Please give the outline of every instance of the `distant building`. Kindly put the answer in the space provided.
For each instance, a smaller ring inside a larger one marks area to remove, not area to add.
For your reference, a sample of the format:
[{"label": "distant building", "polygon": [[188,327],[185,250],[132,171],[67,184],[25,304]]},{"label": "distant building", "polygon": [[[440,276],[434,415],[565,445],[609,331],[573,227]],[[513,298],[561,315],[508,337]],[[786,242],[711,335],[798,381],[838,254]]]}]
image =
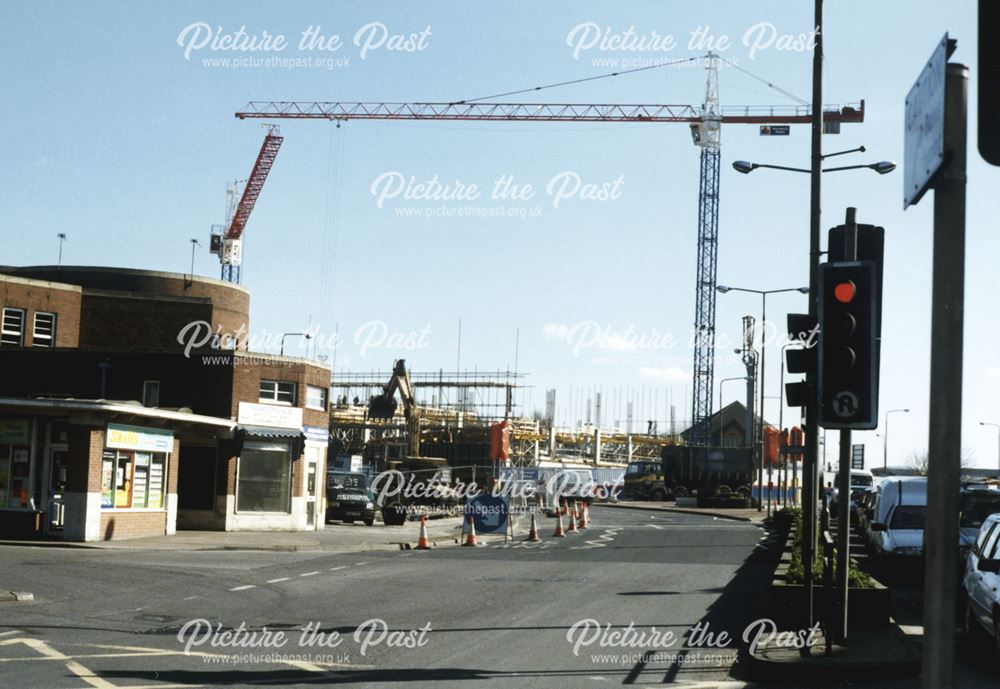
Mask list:
[{"label": "distant building", "polygon": [[323,528],[326,456],[329,434],[329,366],[305,359],[247,352],[249,293],[239,285],[201,277],[129,269],[74,267],[0,268],[0,537],[27,534],[88,541],[175,533],[176,528],[301,530]]},{"label": "distant building", "polygon": [[[741,402],[734,401],[714,413],[703,422],[708,424],[710,429],[710,445],[714,447],[735,447],[746,446],[747,409]],[[681,438],[688,442],[692,434],[692,427],[681,432]],[[760,424],[760,417],[755,417],[755,423]]]}]

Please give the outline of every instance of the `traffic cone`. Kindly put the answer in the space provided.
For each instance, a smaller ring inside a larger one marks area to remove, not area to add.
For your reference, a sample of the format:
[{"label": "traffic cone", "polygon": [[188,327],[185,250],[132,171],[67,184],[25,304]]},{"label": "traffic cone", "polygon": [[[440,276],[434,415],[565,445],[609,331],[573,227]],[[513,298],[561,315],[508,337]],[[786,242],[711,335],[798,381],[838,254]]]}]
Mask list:
[{"label": "traffic cone", "polygon": [[584,503],[584,528],[589,528],[590,524],[589,513],[589,503]]},{"label": "traffic cone", "polygon": [[466,541],[462,546],[477,546],[477,541],[474,522],[473,516],[470,513],[468,522],[469,524],[469,529],[467,535]]},{"label": "traffic cone", "polygon": [[533,511],[531,514],[531,525],[529,534],[526,540],[528,542],[541,542],[537,529],[536,519],[536,515]]},{"label": "traffic cone", "polygon": [[569,515],[569,525],[566,533],[578,533],[577,522],[576,504],[574,500],[574,504],[573,511]]},{"label": "traffic cone", "polygon": [[416,549],[421,550],[429,550],[430,546],[428,538],[427,525],[427,520],[426,515],[421,515],[420,520],[420,528],[418,542]]},{"label": "traffic cone", "polygon": [[563,528],[562,513],[560,510],[557,510],[557,523],[555,531],[553,534],[553,537],[558,537],[562,538],[566,536]]},{"label": "traffic cone", "polygon": [[585,500],[579,510],[579,514],[578,525],[580,529],[585,529],[589,528],[587,517],[587,504]]}]

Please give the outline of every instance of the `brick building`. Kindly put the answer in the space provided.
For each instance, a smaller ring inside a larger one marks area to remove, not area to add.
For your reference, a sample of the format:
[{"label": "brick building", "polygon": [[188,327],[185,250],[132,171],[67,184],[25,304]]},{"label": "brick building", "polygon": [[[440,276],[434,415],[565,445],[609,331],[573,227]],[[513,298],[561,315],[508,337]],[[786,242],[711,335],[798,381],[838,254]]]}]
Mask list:
[{"label": "brick building", "polygon": [[49,535],[78,541],[173,533],[176,528],[300,530],[322,528],[329,417],[330,367],[309,360],[247,352],[249,295],[240,285],[199,277],[127,269],[30,267],[0,269],[0,306],[3,316],[0,357],[0,533],[31,530],[33,519]]}]

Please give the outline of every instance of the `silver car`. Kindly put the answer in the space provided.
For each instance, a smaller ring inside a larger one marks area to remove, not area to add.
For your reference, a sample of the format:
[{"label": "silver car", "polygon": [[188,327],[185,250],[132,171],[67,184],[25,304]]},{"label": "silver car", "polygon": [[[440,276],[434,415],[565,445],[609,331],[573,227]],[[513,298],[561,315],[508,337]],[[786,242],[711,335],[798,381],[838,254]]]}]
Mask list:
[{"label": "silver car", "polygon": [[968,633],[983,628],[992,634],[995,650],[1000,656],[1000,545],[1000,514],[993,514],[984,521],[977,538],[968,555],[963,583],[966,595],[964,626]]}]

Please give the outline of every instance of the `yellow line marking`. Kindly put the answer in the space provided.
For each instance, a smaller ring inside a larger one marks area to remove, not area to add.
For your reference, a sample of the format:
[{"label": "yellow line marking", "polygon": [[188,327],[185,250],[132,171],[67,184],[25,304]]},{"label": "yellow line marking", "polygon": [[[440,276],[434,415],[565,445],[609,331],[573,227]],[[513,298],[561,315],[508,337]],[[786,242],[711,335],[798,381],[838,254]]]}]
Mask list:
[{"label": "yellow line marking", "polygon": [[93,674],[91,670],[74,661],[70,661],[66,663],[66,667],[78,677],[96,689],[117,689],[115,685]]}]

